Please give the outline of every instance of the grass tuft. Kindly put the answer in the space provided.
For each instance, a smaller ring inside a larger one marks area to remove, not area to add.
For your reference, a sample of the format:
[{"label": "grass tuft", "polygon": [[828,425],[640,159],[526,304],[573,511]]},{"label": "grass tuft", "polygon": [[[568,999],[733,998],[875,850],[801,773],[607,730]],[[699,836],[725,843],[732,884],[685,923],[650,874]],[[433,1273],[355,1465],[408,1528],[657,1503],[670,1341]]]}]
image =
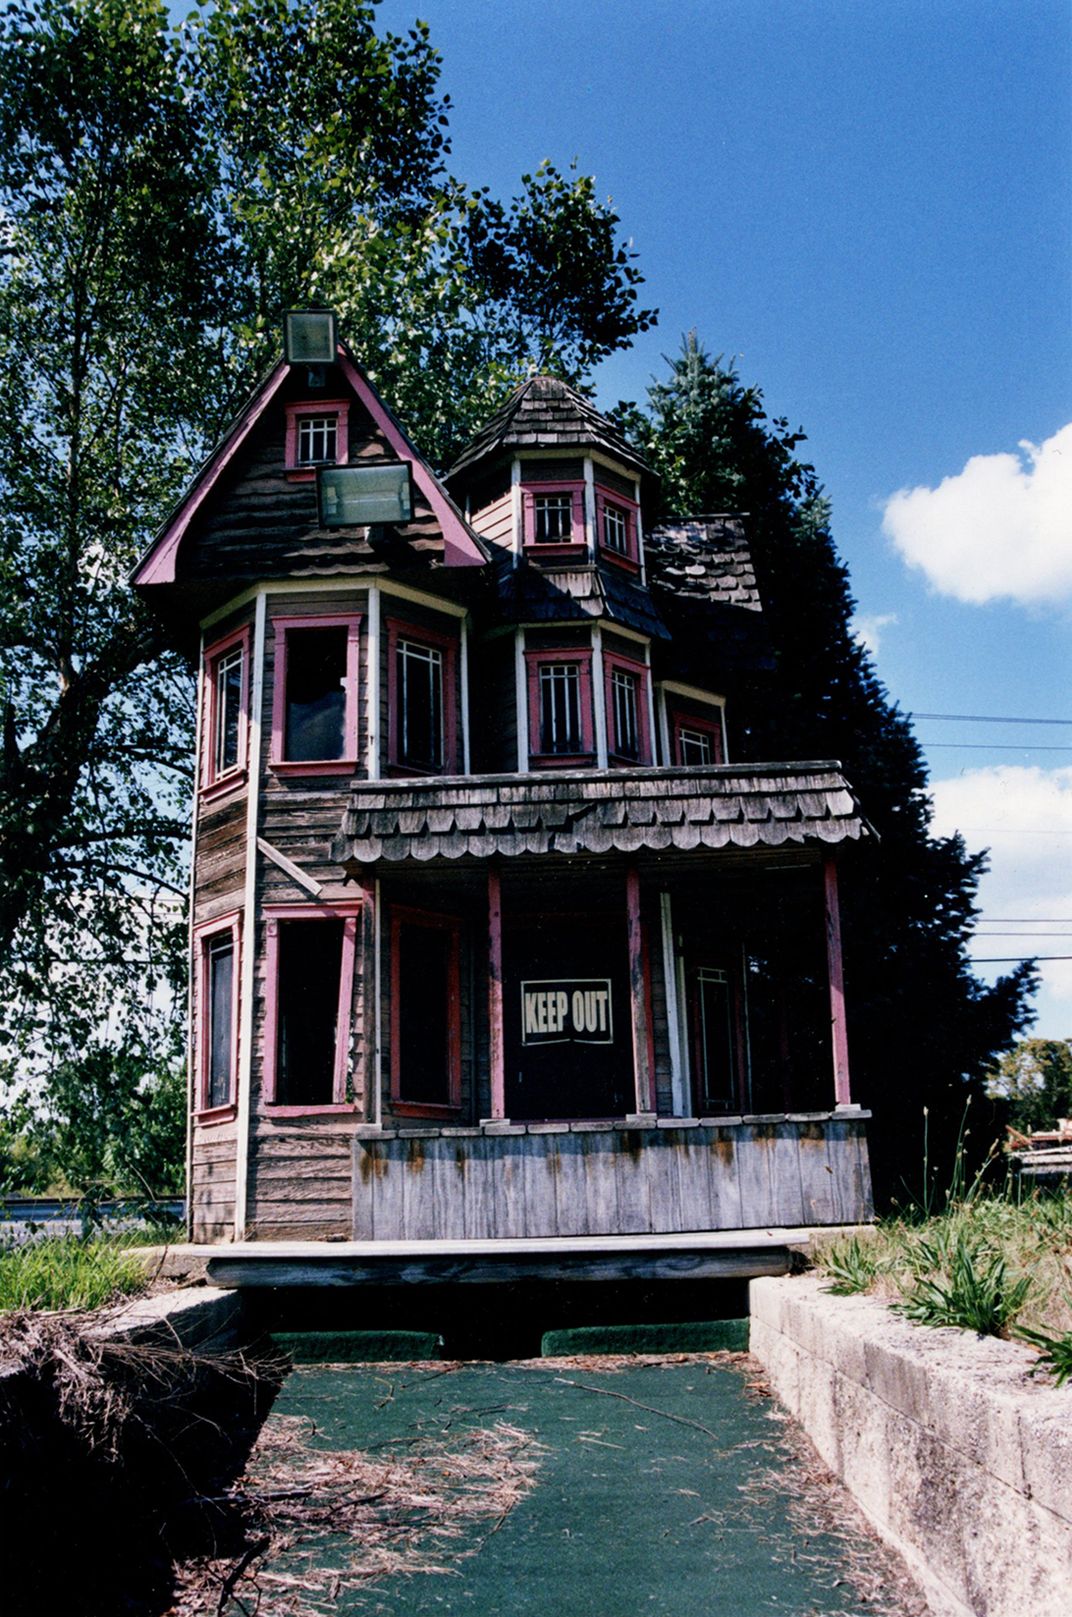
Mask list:
[{"label": "grass tuft", "polygon": [[0,1312],[15,1310],[90,1310],[145,1290],[149,1281],[145,1265],[124,1250],[128,1238],[66,1236],[43,1237],[0,1248]]}]

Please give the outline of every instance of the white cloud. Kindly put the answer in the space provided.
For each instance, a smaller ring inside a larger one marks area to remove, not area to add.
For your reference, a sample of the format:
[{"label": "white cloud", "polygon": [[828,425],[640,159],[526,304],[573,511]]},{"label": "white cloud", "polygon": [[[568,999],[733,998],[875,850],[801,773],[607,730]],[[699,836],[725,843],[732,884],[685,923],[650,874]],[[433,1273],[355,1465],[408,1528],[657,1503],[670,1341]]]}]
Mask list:
[{"label": "white cloud", "polygon": [[861,614],[854,617],[852,626],[855,639],[875,657],[879,654],[882,632],[885,628],[898,622],[897,613],[883,613],[881,614]]},{"label": "white cloud", "polygon": [[[1072,935],[1072,767],[1047,769],[1009,765],[969,770],[954,778],[932,782],[935,833],[943,836],[960,829],[969,850],[990,847],[990,869],[980,884],[979,901],[982,914],[971,949],[974,956],[1072,955],[1072,936],[1046,935],[1063,932]],[[1039,1035],[1051,1037],[1072,1037],[1072,960],[1052,960],[1040,964],[1044,992],[1039,996]],[[1009,964],[980,968],[981,975],[1010,970]]]},{"label": "white cloud", "polygon": [[1004,453],[971,457],[961,472],[944,479],[937,488],[917,487],[896,492],[886,501],[882,526],[907,564],[920,568],[938,591],[974,605],[1005,597],[1026,605],[1072,597],[1072,422],[1038,446],[1020,443],[1022,454]]}]

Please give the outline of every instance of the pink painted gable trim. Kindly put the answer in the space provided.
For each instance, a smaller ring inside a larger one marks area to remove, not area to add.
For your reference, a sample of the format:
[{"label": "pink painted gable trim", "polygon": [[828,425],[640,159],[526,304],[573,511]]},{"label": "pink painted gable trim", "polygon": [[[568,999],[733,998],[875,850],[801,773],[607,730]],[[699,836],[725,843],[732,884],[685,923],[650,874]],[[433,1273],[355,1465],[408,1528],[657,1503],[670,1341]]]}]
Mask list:
[{"label": "pink painted gable trim", "polygon": [[175,582],[177,556],[180,544],[193,518],[279,389],[290,368],[284,361],[280,361],[233,429],[226,442],[200,471],[192,487],[144,557],[137,565],[131,579],[135,586]]},{"label": "pink painted gable trim", "polygon": [[444,542],[444,563],[449,566],[474,566],[486,564],[486,559],[461,517],[435,478],[433,473],[373,388],[340,344],[338,363],[360,400],[381,430],[398,458],[412,462],[414,480],[427,500],[441,528]]}]

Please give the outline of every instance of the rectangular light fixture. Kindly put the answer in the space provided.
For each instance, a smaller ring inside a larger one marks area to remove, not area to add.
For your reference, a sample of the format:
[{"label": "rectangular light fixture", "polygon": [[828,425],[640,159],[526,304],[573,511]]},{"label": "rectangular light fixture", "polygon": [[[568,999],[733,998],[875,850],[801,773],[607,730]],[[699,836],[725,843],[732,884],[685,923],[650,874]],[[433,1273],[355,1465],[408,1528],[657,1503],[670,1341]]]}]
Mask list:
[{"label": "rectangular light fixture", "polygon": [[319,468],[317,479],[319,517],[321,528],[333,528],[405,523],[412,519],[412,494],[410,464],[406,462],[376,462],[362,464]]},{"label": "rectangular light fixture", "polygon": [[285,357],[288,364],[326,365],[335,363],[337,352],[337,321],[334,311],[324,309],[287,311],[284,321]]}]

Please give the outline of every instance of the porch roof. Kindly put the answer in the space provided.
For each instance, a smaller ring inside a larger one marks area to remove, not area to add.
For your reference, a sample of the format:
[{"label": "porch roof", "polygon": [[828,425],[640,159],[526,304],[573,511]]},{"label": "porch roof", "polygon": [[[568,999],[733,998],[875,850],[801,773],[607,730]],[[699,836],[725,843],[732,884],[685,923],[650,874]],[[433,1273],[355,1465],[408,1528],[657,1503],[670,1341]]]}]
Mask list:
[{"label": "porch roof", "polygon": [[810,844],[827,846],[873,834],[836,761],[743,766],[585,770],[354,783],[340,833],[332,844],[332,857],[339,862],[373,863],[541,855],[602,855],[613,852],[769,849]]}]

